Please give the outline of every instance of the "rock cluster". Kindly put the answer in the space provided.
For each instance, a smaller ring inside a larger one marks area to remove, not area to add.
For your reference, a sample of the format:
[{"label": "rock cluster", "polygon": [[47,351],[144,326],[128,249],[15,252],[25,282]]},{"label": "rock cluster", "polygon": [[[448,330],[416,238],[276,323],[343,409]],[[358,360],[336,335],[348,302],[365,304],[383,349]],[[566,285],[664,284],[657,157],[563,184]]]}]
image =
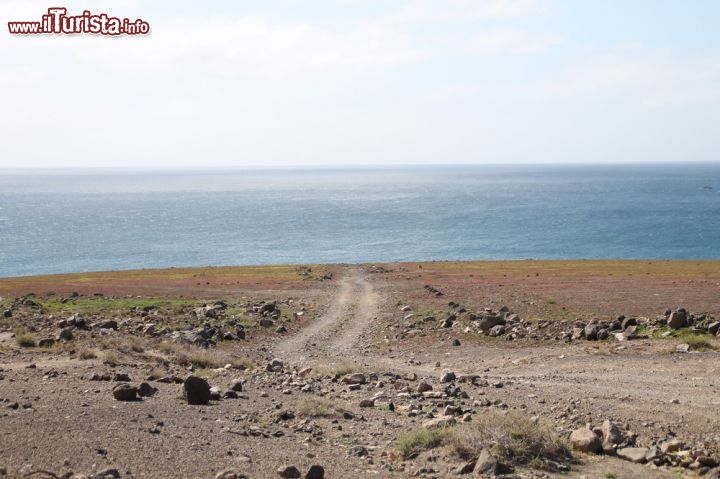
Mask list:
[{"label": "rock cluster", "polygon": [[712,457],[708,451],[701,449],[687,449],[682,441],[672,437],[647,447],[637,446],[636,441],[636,435],[624,430],[617,424],[607,419],[601,426],[592,428],[589,424],[585,427],[574,430],[570,436],[570,442],[575,450],[587,453],[615,455],[620,458],[632,462],[642,464],[651,464],[657,467],[664,466],[689,468],[701,473],[706,472],[711,468],[719,466],[717,460]]}]

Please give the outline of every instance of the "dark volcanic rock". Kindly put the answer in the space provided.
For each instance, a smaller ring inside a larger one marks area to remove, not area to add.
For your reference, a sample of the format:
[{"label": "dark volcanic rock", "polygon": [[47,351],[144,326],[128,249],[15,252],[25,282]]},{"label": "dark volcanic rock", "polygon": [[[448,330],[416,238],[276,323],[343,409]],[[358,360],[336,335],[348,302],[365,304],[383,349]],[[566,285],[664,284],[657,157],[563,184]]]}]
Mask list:
[{"label": "dark volcanic rock", "polygon": [[485,316],[479,321],[478,325],[479,329],[485,332],[489,331],[492,328],[499,325],[503,325],[506,323],[505,319],[498,316]]},{"label": "dark volcanic rock", "polygon": [[137,388],[125,383],[116,385],[113,389],[113,395],[116,400],[121,401],[132,401],[137,399]]},{"label": "dark volcanic rock", "polygon": [[149,384],[145,382],[144,382],[139,385],[138,392],[139,396],[144,397],[150,397],[157,393],[158,389],[153,387]]},{"label": "dark volcanic rock", "polygon": [[189,376],[184,383],[184,391],[188,404],[195,405],[205,405],[209,403],[210,399],[210,387],[207,381],[197,376]]}]

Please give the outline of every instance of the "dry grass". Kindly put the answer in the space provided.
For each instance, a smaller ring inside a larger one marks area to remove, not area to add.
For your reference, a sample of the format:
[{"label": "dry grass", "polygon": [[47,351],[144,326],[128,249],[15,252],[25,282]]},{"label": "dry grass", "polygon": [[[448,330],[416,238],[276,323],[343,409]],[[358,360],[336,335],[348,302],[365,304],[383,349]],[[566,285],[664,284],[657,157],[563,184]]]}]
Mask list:
[{"label": "dry grass", "polygon": [[224,366],[229,363],[226,358],[214,352],[206,351],[208,352],[200,352],[184,353],[180,352],[176,354],[175,359],[176,363],[182,366],[187,366],[191,365],[196,368],[206,369],[209,368],[219,368]]},{"label": "dry grass", "polygon": [[685,343],[689,345],[691,350],[700,351],[706,351],[715,350],[716,346],[709,341],[706,337],[700,336],[688,336],[684,338]]},{"label": "dry grass", "polygon": [[123,363],[120,355],[116,351],[112,350],[106,350],[103,354],[103,363],[110,366],[117,366]]},{"label": "dry grass", "polygon": [[254,368],[254,364],[249,358],[243,357],[235,357],[225,353],[215,350],[207,350],[199,348],[193,348],[185,347],[176,349],[174,356],[174,360],[178,365],[187,367],[191,365],[196,368],[205,369],[214,369],[223,367],[230,363],[232,368],[245,370]]},{"label": "dry grass", "polygon": [[333,376],[337,378],[353,373],[368,373],[367,368],[363,367],[363,366],[353,362],[343,362],[333,365],[329,365],[324,367],[322,366],[314,368],[314,374],[322,376]]},{"label": "dry grass", "polygon": [[453,261],[424,263],[407,263],[403,265],[409,268],[422,266],[424,272],[468,273],[522,275],[538,273],[555,277],[596,276],[626,276],[630,275],[648,278],[690,277],[715,278],[720,278],[720,262],[713,260],[516,260],[514,261],[465,261],[457,262]]},{"label": "dry grass", "polygon": [[167,373],[163,370],[158,368],[155,368],[151,369],[146,377],[147,380],[156,380],[163,377],[167,375]]},{"label": "dry grass", "polygon": [[85,273],[5,278],[0,279],[0,295],[9,296],[16,294],[23,294],[27,291],[50,291],[82,289],[83,285],[93,285],[94,289],[101,290],[107,288],[123,287],[133,283],[153,285],[158,284],[162,285],[186,282],[223,280],[223,282],[237,281],[250,284],[265,281],[289,281],[298,279],[297,265],[272,265],[270,266],[211,267],[203,268],[178,268],[137,270]]},{"label": "dry grass", "polygon": [[89,349],[85,349],[80,352],[78,356],[81,360],[86,360],[95,359],[98,357],[96,352],[94,351],[96,350]]},{"label": "dry grass", "polygon": [[404,460],[422,451],[432,449],[440,446],[451,433],[453,429],[447,428],[440,428],[424,429],[424,428],[407,432],[399,437],[397,441],[397,448]]},{"label": "dry grass", "polygon": [[157,349],[162,353],[168,355],[173,355],[181,349],[177,344],[165,341],[163,341],[157,345]]},{"label": "dry grass", "polygon": [[297,412],[300,417],[307,417],[312,418],[323,417],[327,418],[338,417],[342,410],[338,405],[327,399],[313,397],[302,399],[297,409]]},{"label": "dry grass", "polygon": [[124,354],[138,353],[139,354],[144,353],[146,344],[144,339],[134,336],[125,336],[121,338],[114,338],[99,340],[96,344],[103,350],[114,350]]},{"label": "dry grass", "polygon": [[[145,350],[145,341],[138,337],[132,336],[128,336],[125,340],[124,348],[129,348],[130,351],[137,353],[143,353]],[[125,351],[122,348],[121,351]]]},{"label": "dry grass", "polygon": [[521,464],[536,468],[542,468],[549,461],[564,461],[570,458],[569,448],[566,440],[562,438],[548,425],[532,420],[522,413],[514,411],[502,412],[488,411],[474,419],[474,424],[455,428],[447,439],[455,454],[463,459],[477,457],[483,448],[487,448],[495,457],[513,464]]},{"label": "dry grass", "polygon": [[233,358],[229,361],[233,368],[237,369],[246,370],[251,370],[255,368],[255,364],[250,358],[244,357],[240,357],[238,358]]},{"label": "dry grass", "polygon": [[37,341],[35,336],[29,333],[24,332],[17,334],[15,338],[17,343],[21,347],[26,348],[37,347]]}]

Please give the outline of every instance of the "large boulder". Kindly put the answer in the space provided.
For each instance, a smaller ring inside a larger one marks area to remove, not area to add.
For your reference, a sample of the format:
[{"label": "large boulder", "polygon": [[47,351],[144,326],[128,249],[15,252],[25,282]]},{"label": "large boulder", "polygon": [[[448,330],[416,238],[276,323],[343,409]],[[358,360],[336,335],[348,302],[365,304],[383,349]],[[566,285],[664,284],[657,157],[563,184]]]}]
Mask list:
[{"label": "large boulder", "polygon": [[618,446],[620,446],[624,440],[625,436],[622,430],[616,423],[608,420],[603,422],[601,429],[602,433],[602,449],[607,454],[614,454]]},{"label": "large boulder", "polygon": [[667,321],[667,326],[672,329],[679,329],[687,326],[687,314],[686,309],[680,308],[675,311],[671,313]]},{"label": "large boulder", "polygon": [[585,427],[573,431],[570,436],[570,441],[574,449],[582,452],[593,453],[599,453],[603,450],[601,439],[589,427]]},{"label": "large boulder", "polygon": [[481,331],[486,332],[496,326],[501,325],[505,325],[506,320],[499,316],[489,315],[483,317],[478,323],[478,327]]},{"label": "large boulder", "polygon": [[487,449],[483,449],[480,454],[475,464],[473,471],[474,477],[494,477],[500,475],[512,473],[513,468],[501,462],[490,453]]},{"label": "large boulder", "polygon": [[137,399],[137,388],[126,383],[116,385],[113,389],[113,395],[116,400],[121,401],[132,401]]},{"label": "large boulder", "polygon": [[101,329],[109,329],[116,330],[118,329],[118,325],[117,321],[110,319],[106,320],[104,320],[98,323],[97,327]]},{"label": "large boulder", "polygon": [[184,382],[184,393],[188,403],[192,405],[205,405],[209,403],[211,393],[209,384],[205,379],[195,376],[189,376]]},{"label": "large boulder", "polygon": [[644,447],[625,447],[617,450],[617,456],[628,461],[636,463],[644,463],[647,461],[647,457],[650,450]]},{"label": "large boulder", "polygon": [[584,333],[585,339],[590,340],[598,340],[598,334],[601,329],[600,324],[592,323],[587,325],[584,329]]}]

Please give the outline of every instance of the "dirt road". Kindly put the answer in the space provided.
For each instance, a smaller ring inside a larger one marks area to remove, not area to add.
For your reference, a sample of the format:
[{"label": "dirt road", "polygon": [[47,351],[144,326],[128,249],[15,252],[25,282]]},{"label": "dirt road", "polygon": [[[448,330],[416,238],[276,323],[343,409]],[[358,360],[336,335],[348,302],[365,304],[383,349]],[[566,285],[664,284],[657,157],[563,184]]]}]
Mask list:
[{"label": "dirt road", "polygon": [[323,315],[293,336],[278,343],[274,348],[276,355],[292,363],[313,366],[321,365],[334,367],[348,361],[356,361],[367,352],[369,340],[366,334],[373,321],[378,319],[380,296],[360,268],[354,268],[347,271],[337,286],[337,290]]}]

